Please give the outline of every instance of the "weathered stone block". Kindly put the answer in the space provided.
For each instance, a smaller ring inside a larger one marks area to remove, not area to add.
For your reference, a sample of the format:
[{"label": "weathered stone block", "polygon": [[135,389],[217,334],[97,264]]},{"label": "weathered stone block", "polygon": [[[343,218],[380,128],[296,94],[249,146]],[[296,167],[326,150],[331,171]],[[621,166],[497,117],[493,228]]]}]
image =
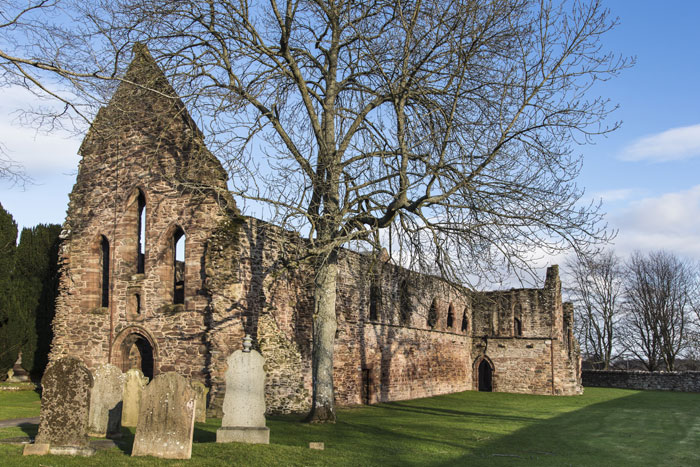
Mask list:
[{"label": "weathered stone block", "polygon": [[53,453],[60,454],[65,453],[64,447],[74,448],[84,455],[90,455],[87,430],[91,391],[93,384],[93,379],[91,373],[81,361],[72,357],[66,357],[56,361],[47,368],[42,379],[42,403],[39,428],[34,447],[24,447],[27,454],[45,453],[45,445],[49,445],[49,450]]},{"label": "weathered stone block", "polygon": [[110,364],[97,366],[93,372],[94,383],[90,401],[90,408],[88,430],[89,436],[102,437],[116,437],[121,436],[122,401],[125,377],[121,370],[115,366]]},{"label": "weathered stone block", "polygon": [[132,452],[132,456],[151,456],[176,459],[189,459],[191,454],[194,424],[196,397],[195,393],[187,379],[175,373],[170,372],[157,375],[143,391],[138,420]]},{"label": "weathered stone block", "polygon": [[192,381],[191,385],[196,395],[196,409],[195,422],[205,423],[206,421],[207,396],[209,389],[202,383],[198,381]]},{"label": "weathered stone block", "polygon": [[217,432],[217,442],[221,443],[230,442],[258,443],[269,444],[269,430],[265,425],[265,383],[264,358],[256,351],[250,349],[250,337],[246,336],[244,340],[244,349],[235,352],[227,358],[228,367],[226,374],[226,392],[224,397],[222,426]]},{"label": "weathered stone block", "polygon": [[140,405],[143,389],[148,383],[148,378],[144,376],[140,370],[136,369],[131,369],[126,372],[123,393],[122,418],[121,420],[122,426],[133,427],[137,426]]}]

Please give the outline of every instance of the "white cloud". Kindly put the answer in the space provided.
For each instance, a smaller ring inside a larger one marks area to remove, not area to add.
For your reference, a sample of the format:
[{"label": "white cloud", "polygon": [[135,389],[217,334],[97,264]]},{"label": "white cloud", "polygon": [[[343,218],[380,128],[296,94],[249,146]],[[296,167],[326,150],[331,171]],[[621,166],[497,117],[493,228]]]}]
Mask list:
[{"label": "white cloud", "polygon": [[690,126],[670,129],[663,132],[644,137],[636,141],[624,149],[620,157],[622,160],[633,161],[642,161],[663,162],[686,159],[700,156],[700,124]]},{"label": "white cloud", "polygon": [[6,150],[9,157],[23,165],[30,176],[34,176],[38,172],[71,172],[76,170],[79,159],[77,153],[80,143],[78,138],[71,138],[67,132],[59,130],[54,131],[50,134],[44,134],[29,126],[20,124],[17,117],[17,110],[27,110],[31,107],[46,105],[46,103],[22,88],[18,87],[0,88],[0,141]]},{"label": "white cloud", "polygon": [[591,197],[595,201],[602,199],[603,203],[608,203],[628,200],[633,197],[639,193],[639,189],[612,189],[614,190],[609,190],[592,193]]},{"label": "white cloud", "polygon": [[622,255],[626,255],[637,249],[647,251],[665,249],[700,261],[700,184],[687,190],[663,194],[657,197],[646,198],[630,203],[628,207],[611,215],[610,222],[612,226],[619,228],[619,234],[615,241],[615,250]]}]

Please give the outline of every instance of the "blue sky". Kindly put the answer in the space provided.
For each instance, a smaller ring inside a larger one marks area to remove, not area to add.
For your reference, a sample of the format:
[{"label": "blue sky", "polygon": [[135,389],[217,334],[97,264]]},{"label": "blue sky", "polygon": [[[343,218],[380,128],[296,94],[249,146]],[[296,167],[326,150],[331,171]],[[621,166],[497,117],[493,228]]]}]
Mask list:
[{"label": "blue sky", "polygon": [[[621,106],[612,119],[623,121],[622,128],[605,138],[598,138],[595,145],[576,146],[575,150],[584,155],[584,167],[578,182],[586,191],[586,197],[602,198],[610,226],[620,229],[614,248],[623,255],[635,249],[665,248],[700,261],[700,104],[700,29],[697,25],[700,14],[700,2],[679,0],[662,3],[655,1],[609,0],[607,4],[613,15],[619,17],[621,24],[604,38],[604,48],[629,56],[636,56],[636,66],[623,72],[617,79],[599,85],[595,90]],[[13,111],[32,104],[32,98],[18,89],[0,89],[0,139],[11,157],[24,164],[34,183],[22,188],[0,184],[0,201],[22,228],[40,223],[62,223],[77,169],[79,138],[69,138],[64,134],[41,135],[19,124]]]}]

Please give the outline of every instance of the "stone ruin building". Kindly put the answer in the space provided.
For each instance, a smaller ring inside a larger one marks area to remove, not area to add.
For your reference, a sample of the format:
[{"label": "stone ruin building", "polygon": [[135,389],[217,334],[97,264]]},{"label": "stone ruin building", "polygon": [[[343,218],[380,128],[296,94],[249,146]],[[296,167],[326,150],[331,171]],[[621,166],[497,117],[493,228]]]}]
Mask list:
[{"label": "stone ruin building", "polygon": [[[240,347],[243,335],[251,334],[266,361],[266,396],[268,412],[306,411],[311,398],[312,269],[307,263],[291,261],[304,252],[304,242],[298,235],[257,219],[241,216],[227,187],[227,173],[204,145],[202,135],[147,50],[137,47],[131,65],[109,104],[100,110],[80,149],[81,160],[62,235],[60,292],[57,302],[51,360],[68,355],[79,357],[91,368],[109,362],[123,369],[138,367],[149,377],[171,370],[210,386],[210,414],[220,416],[227,356]],[[355,251],[343,250],[338,283],[334,378],[337,404],[346,405],[416,398],[469,390],[568,395],[581,393],[579,347],[572,334],[573,307],[562,301],[557,266],[549,267],[543,288],[478,293]]]}]

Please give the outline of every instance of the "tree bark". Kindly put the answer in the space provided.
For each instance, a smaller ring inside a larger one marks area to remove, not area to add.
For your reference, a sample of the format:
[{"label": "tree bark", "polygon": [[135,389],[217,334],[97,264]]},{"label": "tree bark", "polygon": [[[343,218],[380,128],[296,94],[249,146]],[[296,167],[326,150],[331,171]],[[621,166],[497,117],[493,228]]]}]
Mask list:
[{"label": "tree bark", "polygon": [[333,361],[334,343],[337,326],[335,309],[336,301],[337,266],[338,254],[334,249],[329,255],[320,258],[314,282],[314,294],[315,304],[313,320],[313,352],[312,356],[313,374],[313,393],[312,406],[307,421],[311,423],[335,423],[336,419],[333,384]]}]

